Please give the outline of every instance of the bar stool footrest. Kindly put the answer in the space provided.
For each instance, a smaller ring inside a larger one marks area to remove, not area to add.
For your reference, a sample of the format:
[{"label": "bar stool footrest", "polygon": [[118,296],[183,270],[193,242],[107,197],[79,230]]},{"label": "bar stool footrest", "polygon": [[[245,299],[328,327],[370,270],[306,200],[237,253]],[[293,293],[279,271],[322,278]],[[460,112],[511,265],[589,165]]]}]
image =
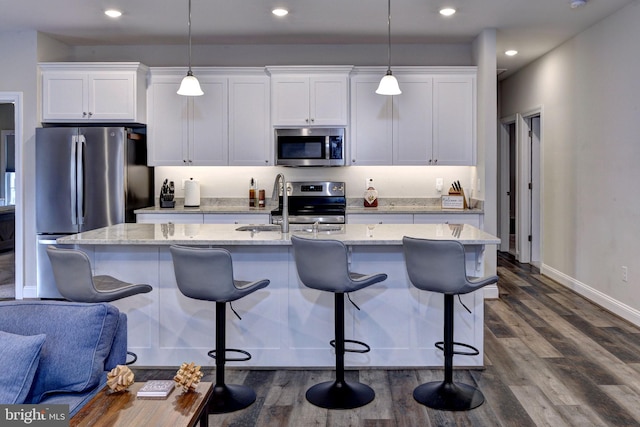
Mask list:
[{"label": "bar stool footrest", "polygon": [[[473,346],[472,346],[468,344],[456,342],[453,342],[453,345],[456,346],[464,347],[469,349],[472,351],[456,351],[454,350],[453,354],[460,355],[474,356],[479,355],[479,350]],[[439,350],[444,351],[444,344],[443,340],[435,343],[435,345]]]},{"label": "bar stool footrest", "polygon": [[126,361],[125,360],[125,365],[129,365],[134,364],[137,360],[137,354],[133,353],[135,352],[127,351],[126,353],[127,355],[132,357],[132,360]]},{"label": "bar stool footrest", "polygon": [[[345,348],[344,352],[362,353],[366,353],[370,351],[371,350],[369,345],[363,342],[355,340],[346,339],[344,340],[345,344],[348,343],[356,344],[364,347],[363,349],[359,349],[351,348],[352,349]],[[331,340],[330,344],[334,349],[335,347],[335,340]]]},{"label": "bar stool footrest", "polygon": [[[249,352],[243,350],[237,349],[229,349],[227,348],[225,352],[225,357],[225,361],[241,362],[250,360],[252,356]],[[226,355],[227,352],[231,352],[244,354],[247,357],[227,358]],[[210,358],[216,359],[216,350],[212,350],[207,353]]]}]

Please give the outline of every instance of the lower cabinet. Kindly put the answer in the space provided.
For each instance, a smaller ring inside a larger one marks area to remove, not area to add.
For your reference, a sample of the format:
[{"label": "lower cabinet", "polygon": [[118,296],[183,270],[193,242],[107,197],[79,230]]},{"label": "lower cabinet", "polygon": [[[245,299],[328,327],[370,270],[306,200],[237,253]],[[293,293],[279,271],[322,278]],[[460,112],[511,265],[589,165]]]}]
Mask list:
[{"label": "lower cabinet", "polygon": [[141,213],[136,215],[136,222],[139,223],[162,224],[170,223],[179,224],[203,224],[203,214],[199,212],[197,213],[179,213]]},{"label": "lower cabinet", "polygon": [[362,214],[348,214],[346,220],[347,224],[413,224],[413,214],[370,214],[364,213]]},{"label": "lower cabinet", "polygon": [[478,228],[482,228],[481,214],[414,214],[414,224],[468,224]]},{"label": "lower cabinet", "polygon": [[370,213],[363,213],[361,214],[348,214],[346,222],[353,224],[468,224],[481,229],[483,224],[481,214],[468,214],[448,213],[420,214]]},{"label": "lower cabinet", "polygon": [[212,214],[206,213],[203,214],[204,224],[270,224],[270,213],[258,214]]},{"label": "lower cabinet", "polygon": [[136,223],[164,224],[168,223],[179,224],[270,224],[270,213],[249,213],[245,214],[231,213],[210,213],[194,212],[192,213],[140,213],[136,215]]}]

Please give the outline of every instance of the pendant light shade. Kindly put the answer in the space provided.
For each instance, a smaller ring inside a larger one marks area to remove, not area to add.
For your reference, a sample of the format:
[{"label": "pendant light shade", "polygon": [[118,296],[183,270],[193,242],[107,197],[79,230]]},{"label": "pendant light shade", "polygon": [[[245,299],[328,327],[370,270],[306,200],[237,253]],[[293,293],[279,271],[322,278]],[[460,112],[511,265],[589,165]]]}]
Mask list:
[{"label": "pendant light shade", "polygon": [[399,87],[397,79],[392,75],[391,66],[391,14],[390,10],[391,4],[391,0],[388,0],[388,68],[385,76],[381,80],[379,85],[376,91],[377,94],[384,95],[398,95],[402,93]]},{"label": "pendant light shade", "polygon": [[197,79],[193,74],[191,68],[191,0],[188,0],[188,38],[189,50],[188,54],[189,58],[188,70],[187,74],[183,79],[179,88],[177,94],[185,96],[200,96],[204,94]]},{"label": "pendant light shade", "polygon": [[387,74],[382,78],[376,91],[377,94],[384,95],[398,95],[402,93],[399,87],[398,81],[392,74],[390,69],[388,69]]}]

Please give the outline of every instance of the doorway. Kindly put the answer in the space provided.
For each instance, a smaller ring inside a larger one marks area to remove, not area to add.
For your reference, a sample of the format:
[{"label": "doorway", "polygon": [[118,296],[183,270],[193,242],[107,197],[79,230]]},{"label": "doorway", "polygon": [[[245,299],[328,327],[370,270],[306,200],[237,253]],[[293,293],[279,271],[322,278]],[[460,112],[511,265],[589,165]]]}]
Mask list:
[{"label": "doorway", "polygon": [[540,267],[541,262],[542,210],[541,206],[542,184],[542,113],[540,108],[525,115],[518,114],[501,120],[500,139],[500,177],[499,218],[501,243],[500,251],[512,253],[519,262],[530,263]]},{"label": "doorway", "polygon": [[2,284],[7,285],[7,281],[11,281],[13,286],[0,286],[0,298],[22,299],[23,277],[23,255],[23,241],[20,237],[23,231],[22,212],[22,194],[21,190],[22,180],[21,174],[23,129],[22,110],[22,100],[23,96],[21,92],[0,92],[0,164],[1,184],[0,197],[1,201],[0,212],[0,252],[4,255],[0,261],[3,267],[3,273],[11,270],[11,277],[1,277]]}]

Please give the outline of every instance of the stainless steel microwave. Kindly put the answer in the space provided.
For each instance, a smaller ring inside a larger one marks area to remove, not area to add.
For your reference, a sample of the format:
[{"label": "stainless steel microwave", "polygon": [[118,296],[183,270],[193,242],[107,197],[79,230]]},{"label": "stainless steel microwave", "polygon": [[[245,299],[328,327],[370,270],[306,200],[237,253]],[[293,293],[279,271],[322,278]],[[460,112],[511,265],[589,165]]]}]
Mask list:
[{"label": "stainless steel microwave", "polygon": [[276,165],[287,166],[345,166],[345,128],[288,128],[275,130],[276,154]]}]

